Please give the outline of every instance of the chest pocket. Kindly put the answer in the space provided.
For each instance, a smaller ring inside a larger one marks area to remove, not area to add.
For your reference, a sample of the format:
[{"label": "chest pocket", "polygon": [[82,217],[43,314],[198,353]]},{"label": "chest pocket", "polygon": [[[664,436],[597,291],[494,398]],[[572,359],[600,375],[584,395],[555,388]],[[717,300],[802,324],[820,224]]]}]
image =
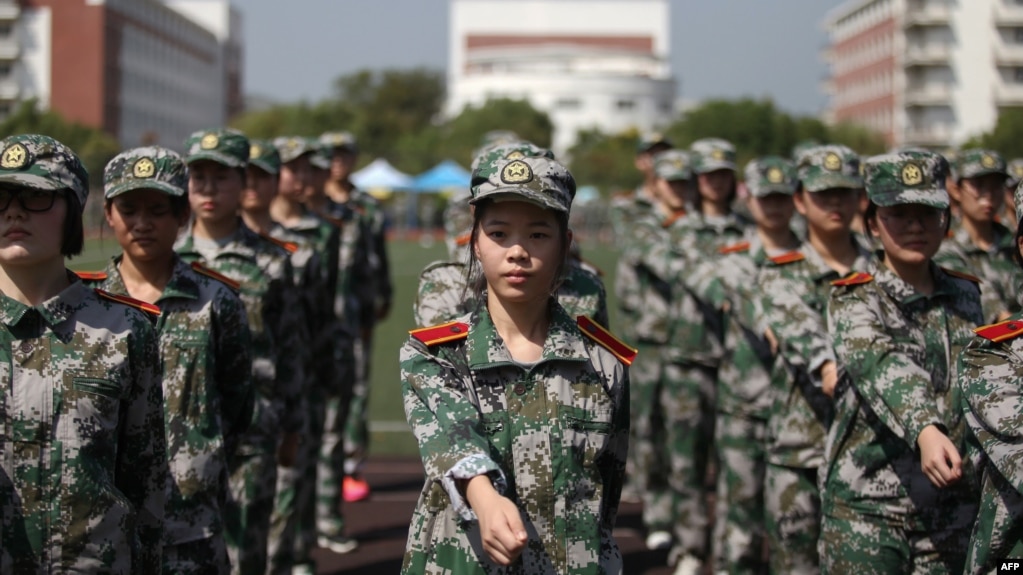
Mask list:
[{"label": "chest pocket", "polygon": [[58,435],[65,440],[93,441],[105,437],[112,443],[117,442],[115,437],[119,423],[121,401],[126,393],[123,383],[116,373],[104,370],[70,370],[63,373],[62,397],[55,397],[58,414]]},{"label": "chest pocket", "polygon": [[480,425],[490,447],[490,456],[504,469],[511,469],[512,460],[511,453],[511,444],[509,424],[507,413],[501,412],[482,413]]},{"label": "chest pocket", "polygon": [[564,441],[568,454],[573,462],[589,472],[596,472],[599,459],[606,447],[612,427],[611,420],[612,415],[610,408],[600,408],[589,410],[571,406],[561,406],[561,422],[565,437]]},{"label": "chest pocket", "polygon": [[166,413],[185,418],[185,423],[192,428],[202,423],[204,406],[210,404],[206,394],[210,392],[201,382],[211,381],[213,374],[209,373],[209,334],[205,332],[189,331],[174,334],[162,344],[164,376],[163,391]]}]

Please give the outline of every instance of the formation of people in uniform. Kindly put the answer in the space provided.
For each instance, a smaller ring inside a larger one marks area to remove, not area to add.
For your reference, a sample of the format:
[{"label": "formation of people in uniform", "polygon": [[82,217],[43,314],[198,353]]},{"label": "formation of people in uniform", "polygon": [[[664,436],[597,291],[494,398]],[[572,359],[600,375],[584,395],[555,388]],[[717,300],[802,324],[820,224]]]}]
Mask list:
[{"label": "formation of people in uniform", "polygon": [[[451,199],[445,218],[449,254],[422,270],[414,312],[417,323],[399,353],[403,404],[427,474],[410,525],[402,573],[629,574],[613,533],[622,499],[642,501],[646,546],[666,551],[673,573],[986,574],[1023,552],[1023,450],[1020,446],[1023,318],[1017,293],[1023,271],[1023,241],[1014,207],[1023,203],[1023,162],[1007,162],[993,150],[964,150],[948,157],[917,148],[864,158],[845,146],[807,143],[787,157],[755,157],[740,172],[731,143],[708,137],[681,151],[657,133],[640,140],[635,160],[645,182],[610,203],[620,255],[615,282],[621,338],[612,335],[602,273],[583,259],[569,223],[577,182],[552,152],[506,132],[493,132],[474,155],[470,190]],[[315,546],[346,554],[358,545],[346,532],[343,502],[368,496],[359,471],[367,452],[366,409],[373,326],[389,314],[392,299],[381,207],[349,181],[359,150],[351,133],[252,141],[239,131],[219,127],[193,133],[181,154],[157,145],[124,150],[103,171],[103,213],[122,250],[103,270],[72,273],[65,265],[84,248],[83,216],[90,180],[76,153],[46,135],[14,135],[0,140],[0,363],[3,372],[0,572],[207,573],[311,573]]]}]

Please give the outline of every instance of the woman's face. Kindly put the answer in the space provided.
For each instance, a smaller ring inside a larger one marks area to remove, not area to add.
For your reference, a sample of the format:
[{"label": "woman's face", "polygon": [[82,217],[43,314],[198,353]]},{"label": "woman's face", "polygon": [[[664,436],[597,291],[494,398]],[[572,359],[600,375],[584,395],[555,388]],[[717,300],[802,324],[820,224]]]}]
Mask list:
[{"label": "woman's face", "polygon": [[860,190],[848,188],[836,188],[813,192],[803,191],[795,196],[796,209],[806,218],[808,227],[813,231],[820,234],[830,235],[838,233],[848,233],[859,208]]},{"label": "woman's face", "polygon": [[306,188],[311,185],[313,173],[309,154],[305,154],[281,166],[278,190],[281,196],[293,202],[300,202],[304,200]]},{"label": "woman's face", "polygon": [[61,252],[65,219],[68,215],[67,200],[64,195],[69,192],[36,190],[14,186],[0,187],[0,207],[7,206],[0,213],[0,266],[34,266],[58,258],[63,259]]},{"label": "woman's face", "polygon": [[992,222],[1002,206],[1004,198],[1004,176],[996,174],[988,174],[983,176],[962,179],[958,185],[949,188],[949,192],[959,205],[960,214],[965,218],[975,222]]},{"label": "woman's face", "polygon": [[731,200],[735,184],[735,176],[733,171],[726,169],[721,169],[697,175],[697,179],[699,193],[702,200],[719,205],[727,205]]},{"label": "woman's face", "polygon": [[147,189],[140,189],[127,192],[114,198],[106,206],[106,218],[126,256],[138,261],[151,261],[165,258],[173,253],[173,247],[179,230],[187,221],[188,213],[174,214],[170,196],[157,190]]},{"label": "woman's face", "polygon": [[189,200],[191,209],[197,219],[217,225],[236,218],[240,203],[241,193],[245,183],[239,170],[208,160],[199,160],[189,164]]},{"label": "woman's face", "polygon": [[908,265],[917,265],[926,264],[937,252],[945,236],[947,220],[947,211],[918,204],[901,204],[896,206],[879,207],[871,223],[871,233],[879,239],[885,252],[885,258],[891,258],[894,262]]},{"label": "woman's face", "polygon": [[278,177],[250,164],[247,169],[247,182],[241,196],[241,209],[249,213],[267,211],[278,189]]},{"label": "woman's face", "polygon": [[688,190],[689,182],[684,180],[674,180],[670,181],[659,177],[656,181],[656,194],[658,199],[670,210],[679,210],[685,208]]},{"label": "woman's face", "polygon": [[782,230],[788,228],[795,209],[792,196],[781,193],[772,193],[762,197],[749,197],[749,204],[750,212],[757,226],[766,230]]},{"label": "woman's face", "polygon": [[543,302],[549,297],[554,286],[555,276],[566,255],[567,244],[561,237],[557,218],[552,211],[525,201],[504,201],[491,203],[487,206],[479,223],[475,252],[487,282],[489,293],[504,301],[519,303],[534,301]]}]

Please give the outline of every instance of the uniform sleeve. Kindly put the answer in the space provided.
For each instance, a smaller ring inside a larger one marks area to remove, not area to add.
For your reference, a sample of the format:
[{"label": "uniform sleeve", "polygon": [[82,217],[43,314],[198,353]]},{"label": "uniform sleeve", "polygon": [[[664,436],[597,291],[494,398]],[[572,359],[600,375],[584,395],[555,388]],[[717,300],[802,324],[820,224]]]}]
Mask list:
[{"label": "uniform sleeve", "polygon": [[133,560],[133,573],[159,575],[162,567],[163,525],[169,474],[165,433],[163,394],[159,369],[161,364],[155,331],[146,318],[140,317],[133,325],[129,343],[129,358],[133,382],[129,394],[122,405],[120,438],[117,456],[115,483],[137,512],[136,533],[139,553]]},{"label": "uniform sleeve", "polygon": [[214,302],[214,318],[213,331],[216,372],[216,385],[219,390],[224,428],[225,451],[228,457],[232,456],[240,438],[248,428],[252,418],[255,400],[255,390],[252,376],[251,335],[244,306],[238,296],[227,290],[221,290]]},{"label": "uniform sleeve", "polygon": [[374,205],[371,226],[372,250],[374,254],[376,294],[376,309],[390,309],[393,297],[393,286],[391,277],[386,238],[386,224],[385,215],[379,205]]},{"label": "uniform sleeve", "polygon": [[991,464],[1019,491],[1023,494],[1023,384],[1023,360],[1009,344],[992,344],[978,337],[959,356],[958,383],[962,391],[964,416],[971,432],[977,440]]},{"label": "uniform sleeve", "polygon": [[414,303],[414,318],[417,326],[429,326],[448,322],[463,314],[460,304],[464,301],[465,281],[461,274],[454,273],[451,267],[443,266],[425,270],[420,274],[417,292],[417,297]]},{"label": "uniform sleeve", "polygon": [[358,301],[358,323],[361,329],[372,328],[375,316],[374,306],[376,300],[375,292],[376,288],[375,261],[375,255],[373,249],[373,240],[370,227],[365,219],[360,217],[354,221],[359,228],[359,237],[356,249],[351,281],[355,297]]},{"label": "uniform sleeve", "polygon": [[877,415],[883,424],[915,450],[917,438],[922,430],[929,425],[944,426],[931,393],[931,376],[922,366],[916,365],[909,355],[900,350],[902,345],[891,337],[880,315],[876,296],[871,296],[866,287],[857,289],[839,289],[833,292],[828,312],[828,323],[833,327],[831,334],[836,352],[852,383],[870,409]]},{"label": "uniform sleeve", "polygon": [[764,333],[769,328],[779,342],[779,353],[787,364],[796,369],[803,370],[817,386],[821,386],[820,369],[827,361],[836,361],[836,357],[828,331],[827,317],[820,311],[827,302],[817,302],[816,307],[808,301],[811,297],[808,293],[814,287],[786,276],[776,269],[765,269],[759,276],[759,296],[754,302],[760,330]]},{"label": "uniform sleeve", "polygon": [[628,370],[622,369],[619,377],[620,384],[613,417],[613,428],[609,442],[612,471],[610,479],[605,486],[605,496],[606,506],[602,520],[607,528],[614,528],[626,475],[626,468],[630,439],[630,383]]},{"label": "uniform sleeve", "polygon": [[458,488],[458,482],[484,474],[489,475],[499,493],[503,494],[507,487],[504,473],[490,455],[490,447],[482,430],[479,412],[467,394],[469,387],[453,366],[428,354],[419,343],[409,340],[400,351],[403,401],[407,420],[418,442],[427,477],[432,481],[439,482],[448,494],[454,509],[466,521],[474,520],[475,516]]},{"label": "uniform sleeve", "polygon": [[271,279],[264,303],[265,315],[268,327],[272,332],[275,344],[275,387],[283,412],[281,416],[281,424],[284,433],[298,432],[302,427],[305,414],[301,408],[305,381],[305,356],[302,352],[302,347],[308,343],[304,338],[308,333],[303,321],[304,317],[303,308],[299,299],[300,290],[296,289],[292,281],[294,274],[290,260],[284,259],[280,277]]},{"label": "uniform sleeve", "polygon": [[601,280],[597,277],[597,283],[599,287],[596,312],[593,319],[606,328],[610,330],[610,317],[608,309],[606,288]]}]

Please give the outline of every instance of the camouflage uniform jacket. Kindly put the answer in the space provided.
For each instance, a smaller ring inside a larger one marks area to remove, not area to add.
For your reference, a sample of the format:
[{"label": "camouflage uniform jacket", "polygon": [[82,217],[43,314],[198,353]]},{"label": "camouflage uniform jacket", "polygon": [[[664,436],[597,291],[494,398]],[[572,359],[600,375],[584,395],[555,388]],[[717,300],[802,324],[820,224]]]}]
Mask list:
[{"label": "camouflage uniform jacket", "polygon": [[[657,229],[657,223],[664,219],[657,212],[656,208],[637,191],[635,196],[624,196],[613,199],[611,207],[611,215],[615,237],[620,239],[624,245],[616,265],[615,282],[614,288],[623,325],[623,334],[631,341],[638,341],[638,335],[634,327],[639,315],[645,306],[643,290],[643,279],[638,268],[645,243],[653,239],[649,232]],[[652,221],[652,230],[643,227],[650,226]],[[635,205],[636,211],[631,211]]]},{"label": "camouflage uniform jacket", "polygon": [[363,326],[366,306],[374,300],[373,266],[371,229],[363,215],[364,211],[352,202],[344,204],[328,201],[326,209],[326,219],[340,230],[337,289],[340,297],[335,300],[335,314],[352,333],[358,333]]},{"label": "camouflage uniform jacket", "polygon": [[[558,304],[551,303],[551,322],[541,361],[528,367],[514,361],[501,341],[485,306],[461,319],[468,337],[429,347],[413,337],[401,349],[402,387],[407,418],[419,443],[427,478],[411,523],[402,573],[577,574],[620,574],[621,556],[612,534],[624,477],[629,431],[628,371],[613,353],[588,338]],[[455,482],[488,473],[498,490],[518,505],[530,538],[518,562],[504,569],[490,562],[481,548],[478,523]]]},{"label": "camouflage uniform jacket", "polygon": [[932,263],[931,270],[936,288],[931,296],[921,294],[878,262],[865,281],[835,288],[827,313],[836,352],[846,374],[836,389],[836,416],[827,436],[827,456],[822,481],[822,506],[824,514],[841,514],[844,509],[900,520],[907,530],[926,531],[939,528],[955,516],[954,510],[976,500],[972,466],[964,459],[964,479],[944,489],[934,487],[922,472],[916,441],[921,431],[931,424],[943,429],[962,454],[965,426],[958,405],[954,359],[969,342],[982,317],[978,287],[973,282],[949,275]]},{"label": "camouflage uniform jacket", "polygon": [[666,216],[660,211],[650,213],[634,222],[631,232],[617,265],[616,289],[625,327],[626,338],[631,341],[662,345],[668,342],[668,324],[667,317],[671,293],[668,275],[666,253],[670,236],[667,229],[676,224],[683,216]]},{"label": "camouflage uniform jacket", "polygon": [[[224,283],[196,271],[176,257],[173,273],[157,303],[162,313],[156,320],[161,361],[168,459],[171,472],[165,514],[165,543],[169,545],[204,539],[222,532],[222,503],[227,494],[227,463],[251,421],[254,397],[251,381],[250,335],[244,306],[236,293]],[[120,256],[110,262],[96,287],[114,294],[129,296],[118,267]]]},{"label": "camouflage uniform jacket", "polygon": [[1014,313],[1020,311],[1016,296],[1022,278],[1019,269],[1013,260],[1013,253],[1017,250],[1013,234],[1003,225],[995,223],[995,242],[990,250],[982,250],[974,244],[967,230],[960,225],[952,235],[944,241],[935,261],[946,267],[974,275],[981,279],[981,298],[985,321],[994,323],[1000,320],[1000,314],[1004,312]]},{"label": "camouflage uniform jacket", "polygon": [[[828,361],[837,361],[828,330],[827,309],[832,289],[831,282],[840,279],[839,273],[829,267],[810,243],[806,241],[798,251],[799,256],[781,259],[765,266],[759,275],[755,311],[759,334],[771,329],[779,344],[779,355],[783,372],[774,380],[767,436],[767,458],[774,464],[797,468],[817,468],[824,462],[825,438],[834,413],[833,400],[822,392],[819,369]],[[866,271],[873,268],[874,255],[857,243],[859,255],[850,268],[854,271]]]},{"label": "camouflage uniform jacket", "polygon": [[73,283],[58,295],[33,308],[0,295],[0,368],[4,385],[0,395],[2,467],[0,478],[0,573],[65,573],[160,574],[165,498],[168,479],[163,405],[156,334],[146,313],[101,297],[68,272]]},{"label": "camouflage uniform jacket", "polygon": [[[417,326],[427,326],[448,322],[475,310],[476,300],[470,292],[466,292],[466,263],[457,261],[438,261],[430,264],[421,272],[416,300],[414,304],[414,315]],[[558,300],[571,318],[581,315],[590,317],[603,326],[608,327],[609,320],[604,286],[599,277],[575,261],[569,264],[567,277],[558,290]]]},{"label": "camouflage uniform jacket", "polygon": [[393,296],[393,287],[386,244],[386,238],[387,228],[386,215],[379,201],[364,190],[355,189],[355,199],[362,207],[369,231],[370,243],[370,264],[374,287],[372,305],[368,308],[375,312],[367,319],[371,324],[376,322],[375,311],[391,307]]},{"label": "camouflage uniform jacket", "polygon": [[771,377],[775,371],[776,357],[762,331],[757,330],[754,303],[760,270],[771,263],[756,232],[751,228],[747,240],[721,248],[719,257],[710,258],[700,263],[693,274],[693,289],[695,296],[711,308],[722,312],[724,319],[723,359],[718,373],[719,383],[717,401],[717,411],[766,420],[771,406]]},{"label": "camouflage uniform jacket", "polygon": [[282,433],[297,432],[302,428],[301,393],[305,380],[303,358],[300,347],[303,343],[302,310],[293,280],[294,274],[288,251],[250,230],[239,222],[238,231],[219,251],[213,259],[206,261],[194,247],[191,233],[180,236],[175,248],[185,262],[197,261],[240,284],[240,297],[245,306],[252,338],[252,370],[256,401],[252,424],[240,444],[239,451],[246,453],[263,453],[275,450]]},{"label": "camouflage uniform jacket", "polygon": [[[716,220],[707,219],[699,212],[691,212],[667,228],[670,239],[668,243],[659,245],[650,256],[663,270],[663,276],[671,288],[669,311],[667,315],[670,346],[666,347],[666,360],[677,363],[694,364],[715,368],[719,366],[723,355],[724,321],[723,311],[697,296],[697,285],[706,282],[695,273],[702,263],[719,256],[719,250],[743,239],[749,226],[743,218],[733,213]],[[715,274],[715,269],[703,265],[702,273]]]},{"label": "camouflage uniform jacket", "polygon": [[[358,227],[358,244],[348,248],[353,252],[350,257],[353,277],[350,278],[358,303],[359,309],[357,317],[359,328],[370,328],[375,322],[375,313],[381,306],[390,305],[393,293],[386,247],[386,234],[384,214],[377,200],[365,192],[356,189],[351,192],[350,199],[343,204],[332,201],[328,202],[327,213],[345,224]],[[341,262],[346,263],[344,255]]]},{"label": "camouflage uniform jacket", "polygon": [[645,186],[641,184],[636,189],[629,193],[616,194],[612,199],[610,206],[610,218],[616,237],[628,237],[633,227],[638,221],[655,214],[656,208],[655,203],[650,200],[645,190]]}]

